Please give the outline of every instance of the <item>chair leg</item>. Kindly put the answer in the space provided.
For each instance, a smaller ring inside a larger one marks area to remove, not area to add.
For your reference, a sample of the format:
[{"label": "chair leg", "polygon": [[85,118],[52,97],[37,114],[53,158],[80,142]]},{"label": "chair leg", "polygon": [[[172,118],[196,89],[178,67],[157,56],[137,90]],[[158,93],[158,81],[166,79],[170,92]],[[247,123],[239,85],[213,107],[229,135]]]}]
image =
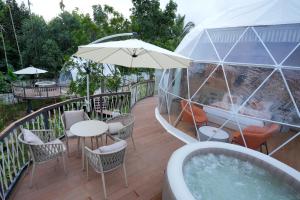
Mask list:
[{"label": "chair leg", "polygon": [[86,171],[87,179],[89,182],[89,168],[88,159],[86,156]]},{"label": "chair leg", "polygon": [[267,143],[266,141],[264,144],[265,145],[267,156],[269,153]]},{"label": "chair leg", "polygon": [[93,137],[89,138],[91,139],[91,144],[93,150]]},{"label": "chair leg", "polygon": [[123,170],[125,182],[126,187],[128,187],[128,183],[126,170],[125,163],[123,163]]},{"label": "chair leg", "polygon": [[67,172],[65,159],[65,155],[63,152],[62,157],[62,161],[65,175],[67,175]]},{"label": "chair leg", "polygon": [[30,182],[30,188],[31,188],[33,184],[33,180],[35,171],[36,165],[37,164],[33,163],[31,175]]},{"label": "chair leg", "polygon": [[67,152],[68,156],[70,156],[69,151],[69,145],[68,138],[69,137],[65,136],[66,138],[66,142]]},{"label": "chair leg", "polygon": [[31,160],[32,162],[31,155],[30,153],[28,158],[29,162],[27,166],[26,173],[27,176],[29,174],[30,162]]},{"label": "chair leg", "polygon": [[[99,137],[97,136],[96,136],[96,146],[97,144],[96,148],[100,147],[99,146],[99,139],[98,141]],[[102,137],[101,135],[100,137]]]},{"label": "chair leg", "polygon": [[106,143],[107,145],[107,140],[108,136],[106,134]]},{"label": "chair leg", "polygon": [[105,199],[107,199],[107,195],[106,190],[105,179],[104,174],[102,171],[101,175],[103,188],[104,194]]},{"label": "chair leg", "polygon": [[133,137],[132,135],[131,138],[134,148],[135,151],[136,149],[136,148]]},{"label": "chair leg", "polygon": [[77,150],[79,156],[80,153],[80,138],[78,136],[77,141]]}]

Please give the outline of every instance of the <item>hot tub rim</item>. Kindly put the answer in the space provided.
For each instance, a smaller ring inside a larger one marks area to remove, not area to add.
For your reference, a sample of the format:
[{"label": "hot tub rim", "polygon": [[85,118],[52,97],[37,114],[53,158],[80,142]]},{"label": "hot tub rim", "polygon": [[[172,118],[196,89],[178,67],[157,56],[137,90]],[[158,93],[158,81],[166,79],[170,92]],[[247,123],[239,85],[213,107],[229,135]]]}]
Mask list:
[{"label": "hot tub rim", "polygon": [[245,154],[260,160],[274,167],[292,177],[297,181],[300,182],[300,172],[281,162],[273,158],[272,157],[251,149],[236,145],[225,143],[219,142],[208,141],[202,142],[192,143],[184,146],[174,151],[169,160],[167,167],[167,177],[169,186],[175,198],[178,199],[194,200],[195,199],[186,184],[184,179],[183,172],[183,166],[186,160],[191,153],[198,150],[211,148],[227,150],[233,151],[239,153]]}]

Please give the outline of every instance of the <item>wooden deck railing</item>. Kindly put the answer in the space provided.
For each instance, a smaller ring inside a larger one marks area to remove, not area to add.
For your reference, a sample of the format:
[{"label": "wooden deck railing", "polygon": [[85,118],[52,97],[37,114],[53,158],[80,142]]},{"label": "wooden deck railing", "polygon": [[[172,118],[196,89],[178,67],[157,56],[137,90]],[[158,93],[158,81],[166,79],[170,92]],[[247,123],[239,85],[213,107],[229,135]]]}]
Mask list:
[{"label": "wooden deck railing", "polygon": [[28,86],[16,85],[12,84],[12,90],[13,94],[16,98],[29,99],[39,99],[52,98],[56,98],[60,96],[67,95],[68,90],[68,86],[61,85],[57,85],[44,87],[38,87]]},{"label": "wooden deck railing", "polygon": [[[42,108],[12,123],[4,130],[0,134],[0,196],[2,199],[6,199],[18,180],[23,171],[28,165],[30,161],[29,152],[25,146],[19,142],[17,138],[21,131],[21,128],[34,129],[53,129],[55,132],[57,137],[63,137],[63,130],[60,118],[64,111],[69,110],[75,110],[85,108],[85,98],[83,97],[71,99]],[[105,110],[112,111],[118,110],[121,113],[126,113],[130,112],[132,106],[138,101],[142,99],[154,95],[154,81],[148,81],[135,84],[130,87],[130,92],[123,92],[94,95],[90,97],[90,104],[92,108],[90,114],[91,119],[97,119],[104,120],[103,117],[108,115],[104,114],[102,109],[96,111],[94,108],[94,101],[96,98],[102,102],[106,102]]]}]

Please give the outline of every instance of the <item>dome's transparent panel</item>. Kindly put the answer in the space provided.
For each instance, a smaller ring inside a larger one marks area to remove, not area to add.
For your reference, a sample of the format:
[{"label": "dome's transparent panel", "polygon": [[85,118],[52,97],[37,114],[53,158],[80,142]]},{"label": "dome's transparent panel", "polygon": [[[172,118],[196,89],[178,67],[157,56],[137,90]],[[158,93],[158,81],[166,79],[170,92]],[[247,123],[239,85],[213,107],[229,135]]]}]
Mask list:
[{"label": "dome's transparent panel", "polygon": [[169,113],[167,101],[167,96],[168,96],[166,92],[163,91],[165,90],[159,89],[158,92],[158,96],[159,104],[158,106],[159,112],[164,119],[169,122]]},{"label": "dome's transparent panel", "polygon": [[224,65],[224,68],[226,76],[234,107],[238,107],[242,105],[247,99],[263,82],[272,72],[275,69],[271,68],[256,67],[250,66],[244,66],[228,65]]},{"label": "dome's transparent panel", "polygon": [[206,31],[203,31],[203,32],[200,37],[190,56],[191,58],[195,60],[210,61],[218,62],[219,60],[219,59],[208,35]]},{"label": "dome's transparent panel", "polygon": [[195,63],[193,63],[188,69],[188,76],[190,95],[192,97],[194,95],[205,81],[212,73],[217,67],[219,65],[213,64]]},{"label": "dome's transparent panel", "polygon": [[[300,39],[300,24],[292,24],[288,25],[284,25],[264,26],[259,26],[254,28],[257,33],[264,43],[277,63],[280,64],[289,54],[296,46],[299,43]],[[300,61],[299,63],[298,61],[298,67],[299,65]]]},{"label": "dome's transparent panel", "polygon": [[239,113],[253,117],[263,119],[295,125],[300,123],[299,117],[296,111],[296,109],[285,85],[280,72],[276,71],[269,79],[255,94],[239,112]]},{"label": "dome's transparent panel", "polygon": [[189,104],[186,99],[179,98],[173,95],[169,95],[169,103],[170,107],[169,112],[170,118],[170,122],[173,126],[182,131],[195,138],[197,134],[196,127],[194,124],[193,114]]},{"label": "dome's transparent panel", "polygon": [[197,43],[199,39],[199,37],[196,37],[189,40],[190,41],[185,41],[186,45],[181,48],[180,46],[175,50],[179,53],[184,56],[189,57],[190,57],[193,51],[193,50],[197,44]]},{"label": "dome's transparent panel", "polygon": [[230,110],[231,104],[231,102],[228,89],[226,85],[226,83],[222,66],[218,66],[216,70],[212,72],[212,74],[202,86],[191,98],[191,100],[202,105],[207,105],[228,110]]},{"label": "dome's transparent panel", "polygon": [[167,91],[172,94],[183,98],[188,98],[187,72],[187,69],[178,68],[176,69],[172,69],[170,70],[168,87]]},{"label": "dome's transparent panel", "polygon": [[246,28],[242,27],[243,28],[238,27],[240,28],[231,28],[213,29],[209,29],[207,30],[209,35],[210,35],[212,42],[214,45],[221,59],[225,59],[223,58],[228,54],[230,50],[233,46],[238,40],[241,36],[243,32],[244,32]]},{"label": "dome's transparent panel", "polygon": [[266,64],[273,65],[275,64],[266,49],[261,42],[255,33],[252,29],[253,28],[249,28],[240,39],[229,54],[225,59],[226,62],[242,63],[257,64]]},{"label": "dome's transparent panel", "polygon": [[299,110],[300,108],[300,69],[293,69],[295,70],[289,69],[282,69],[283,74],[287,82],[289,89],[290,90]]},{"label": "dome's transparent panel", "polygon": [[299,69],[300,65],[300,46],[298,46],[297,49],[294,50],[290,56],[289,54],[289,56],[284,62],[282,65],[287,66],[298,67]]},{"label": "dome's transparent panel", "polygon": [[[198,29],[198,34],[194,31],[191,38],[181,44],[178,53],[191,57],[195,60],[188,69],[175,69],[165,70],[164,75],[161,80],[159,100],[159,110],[162,116],[174,127],[190,136],[203,141],[212,139],[200,137],[199,127],[210,126],[221,129],[228,133],[230,143],[238,135],[245,134],[247,142],[246,146],[267,153],[266,143],[268,143],[269,153],[284,162],[288,157],[297,159],[300,148],[299,142],[300,120],[299,112],[300,104],[300,23],[291,25],[282,25],[208,29]],[[255,129],[254,133],[259,130],[263,134],[275,126],[279,128],[270,134],[263,145],[253,148],[249,133]]]}]

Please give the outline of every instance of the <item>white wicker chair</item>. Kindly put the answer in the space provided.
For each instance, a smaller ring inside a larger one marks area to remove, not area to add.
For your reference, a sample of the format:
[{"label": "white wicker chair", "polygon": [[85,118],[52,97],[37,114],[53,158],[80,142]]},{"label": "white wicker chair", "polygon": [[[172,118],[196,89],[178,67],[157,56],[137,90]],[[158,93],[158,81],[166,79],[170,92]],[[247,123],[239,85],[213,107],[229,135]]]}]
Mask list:
[{"label": "white wicker chair", "polygon": [[[63,125],[65,138],[66,140],[67,152],[69,156],[69,138],[76,137],[76,136],[71,133],[69,129],[66,128],[66,123],[65,114],[62,114],[61,117],[61,121]],[[90,120],[89,116],[84,112],[84,115],[82,120]],[[79,152],[80,139],[81,138],[77,137],[77,151]],[[74,124],[79,121],[77,121],[72,124]],[[79,109],[78,112],[81,112]],[[91,140],[92,142],[92,139]]]},{"label": "white wicker chair", "polygon": [[121,114],[106,121],[106,123],[110,124],[111,123],[120,122],[123,126],[122,130],[121,128],[117,133],[111,133],[108,131],[106,135],[106,144],[107,142],[107,138],[108,136],[112,136],[113,138],[117,138],[122,140],[126,140],[127,138],[131,138],[134,148],[134,149],[136,148],[135,145],[133,137],[133,130],[135,117],[131,114]]},{"label": "white wicker chair", "polygon": [[[122,166],[124,175],[125,183],[126,187],[128,187],[128,183],[127,179],[125,163],[125,156],[127,144],[123,147],[114,151],[103,153],[99,152],[101,151],[96,152],[95,150],[93,151],[87,147],[85,147],[86,160],[86,164],[87,180],[89,177],[89,165],[93,166],[92,167],[96,172],[101,174],[103,188],[104,194],[105,199],[107,199],[107,195],[105,181],[104,173],[112,171],[117,169]],[[119,141],[121,140],[116,139]]]},{"label": "white wicker chair", "polygon": [[[32,159],[33,163],[31,176],[30,181],[30,187],[32,187],[33,180],[36,166],[37,164],[41,164],[54,159],[58,159],[60,157],[62,158],[63,166],[65,174],[67,174],[66,167],[65,159],[65,155],[66,149],[64,145],[60,140],[56,139],[55,140],[55,135],[53,131],[51,130],[29,130],[33,133],[39,137],[45,144],[35,144],[26,142],[24,139],[23,133],[21,133],[18,137],[19,141],[24,144],[28,146],[30,151],[30,155]],[[52,142],[53,143],[48,143],[48,142]]]}]

